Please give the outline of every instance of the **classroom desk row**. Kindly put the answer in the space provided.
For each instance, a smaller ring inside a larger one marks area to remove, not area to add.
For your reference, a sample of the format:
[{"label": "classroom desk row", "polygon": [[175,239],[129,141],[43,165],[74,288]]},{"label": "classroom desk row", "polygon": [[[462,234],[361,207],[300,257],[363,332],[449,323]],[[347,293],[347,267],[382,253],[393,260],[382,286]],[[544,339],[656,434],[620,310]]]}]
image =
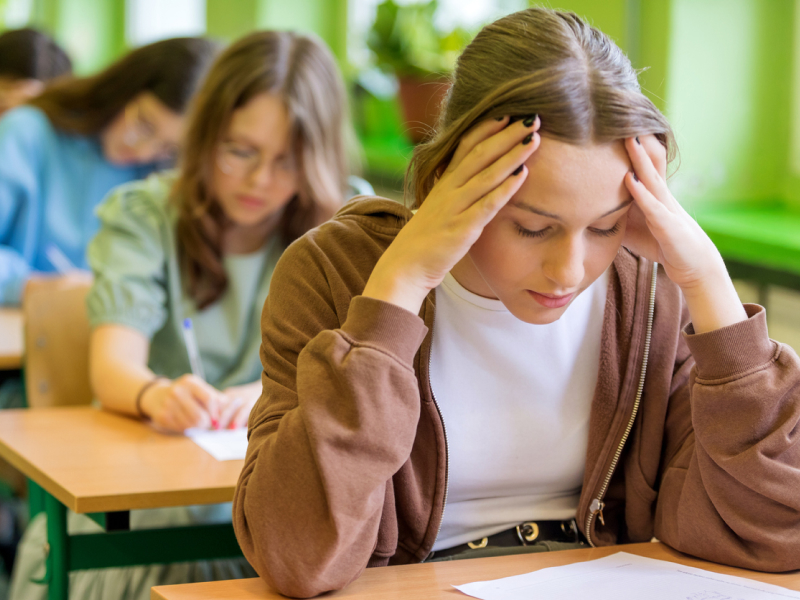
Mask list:
[{"label": "classroom desk row", "polygon": [[[362,576],[343,590],[323,597],[353,600],[427,600],[446,598],[469,600],[466,596],[451,586],[473,582],[489,580],[532,572],[544,568],[561,566],[601,558],[620,551],[730,575],[742,577],[800,591],[800,573],[782,574],[761,573],[714,564],[684,555],[660,543],[643,543],[618,546],[456,561],[376,568],[366,570]],[[237,580],[153,587],[150,600],[273,600],[285,597],[272,590],[260,579]],[[649,597],[648,590],[642,590],[641,598]],[[709,595],[703,598],[722,598]]]},{"label": "classroom desk row", "polygon": [[[242,556],[230,524],[130,531],[128,517],[132,509],[230,502],[243,461],[217,461],[189,439],[182,436],[159,433],[145,423],[88,406],[5,411],[0,419],[0,455],[42,488],[48,516],[48,555],[46,580],[49,598],[68,598],[68,572],[81,569]],[[666,560],[800,590],[800,574],[773,574],[752,572],[713,564],[685,556],[657,543],[540,554],[369,569],[360,579],[331,597],[362,599],[422,599],[463,596],[450,586],[464,583],[498,578],[581,561],[597,559],[620,550],[652,558]],[[153,587],[151,598],[158,600],[245,599],[268,599],[282,597],[259,579],[240,580]],[[105,528],[101,534],[67,534],[66,509],[89,515]]]},{"label": "classroom desk row", "polygon": [[[129,510],[231,502],[243,460],[218,461],[187,437],[158,432],[143,422],[88,406],[5,410],[0,417],[0,455],[32,481],[31,493],[43,496],[39,503],[46,512],[48,547],[45,580],[49,600],[66,600],[68,596],[68,574],[75,570],[242,557],[231,523],[139,530],[130,530]],[[67,530],[67,509],[88,515],[104,529],[101,533],[70,535]]]}]

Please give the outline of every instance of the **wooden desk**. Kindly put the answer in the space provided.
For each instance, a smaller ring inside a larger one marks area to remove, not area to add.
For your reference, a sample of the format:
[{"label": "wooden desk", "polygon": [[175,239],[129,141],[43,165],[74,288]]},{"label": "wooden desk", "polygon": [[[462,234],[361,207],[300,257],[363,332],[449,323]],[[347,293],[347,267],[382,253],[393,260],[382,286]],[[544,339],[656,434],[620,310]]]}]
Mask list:
[{"label": "wooden desk", "polygon": [[[90,568],[100,568],[242,556],[230,525],[202,525],[176,528],[129,531],[129,511],[135,509],[231,502],[243,461],[217,461],[187,437],[159,433],[140,421],[86,406],[7,410],[0,415],[0,455],[44,490],[44,503],[48,518],[48,570],[50,598],[67,599],[68,571]],[[106,533],[67,535],[66,509],[86,513],[106,529]]]},{"label": "wooden desk", "polygon": [[18,309],[4,308],[0,308],[0,370],[21,369],[24,346],[23,337],[23,324],[22,311]]},{"label": "wooden desk", "polygon": [[[683,555],[660,543],[648,543],[599,548],[501,557],[367,569],[361,577],[342,591],[323,597],[365,600],[422,600],[448,598],[455,600],[470,598],[450,586],[532,572],[544,568],[597,559],[621,551],[657,559],[669,561],[720,573],[744,577],[800,591],[800,573],[774,574],[755,572],[710,563]],[[272,591],[260,578],[202,583],[152,587],[150,600],[272,600],[286,597]]]}]

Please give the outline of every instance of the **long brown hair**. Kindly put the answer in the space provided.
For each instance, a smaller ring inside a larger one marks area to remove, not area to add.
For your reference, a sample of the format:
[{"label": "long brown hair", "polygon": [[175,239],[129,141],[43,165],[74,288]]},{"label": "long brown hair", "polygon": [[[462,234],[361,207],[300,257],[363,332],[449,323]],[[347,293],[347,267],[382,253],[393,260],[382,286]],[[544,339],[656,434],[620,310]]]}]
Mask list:
[{"label": "long brown hair", "polygon": [[219,144],[224,136],[234,111],[262,93],[269,93],[283,99],[291,124],[292,147],[296,152],[300,189],[284,209],[276,230],[285,245],[330,218],[341,205],[345,191],[349,167],[345,141],[350,129],[344,86],[333,56],[322,42],[313,37],[286,31],[263,31],[248,35],[230,46],[213,65],[193,104],[190,114],[184,147],[186,151],[173,192],[173,199],[178,209],[177,237],[182,266],[187,276],[189,294],[201,309],[216,301],[227,288],[228,279],[223,263],[222,237],[229,223],[213,194],[212,179]]},{"label": "long brown hair", "polygon": [[537,114],[541,117],[541,134],[572,144],[604,143],[638,135],[655,134],[666,147],[670,162],[677,151],[669,122],[641,91],[636,73],[629,60],[609,37],[572,13],[537,7],[533,7],[512,14],[484,27],[458,58],[452,85],[444,102],[435,134],[430,141],[416,148],[406,178],[406,197],[418,207],[431,190],[442,167],[450,161],[460,139],[468,129],[481,120],[505,115],[522,116]]},{"label": "long brown hair", "polygon": [[161,41],[135,49],[98,74],[90,77],[69,79],[55,83],[28,103],[41,109],[56,128],[72,133],[83,135],[94,135],[99,133],[141,92],[149,91],[171,110],[178,114],[184,114],[189,101],[217,51],[217,43],[200,38],[174,38]]}]

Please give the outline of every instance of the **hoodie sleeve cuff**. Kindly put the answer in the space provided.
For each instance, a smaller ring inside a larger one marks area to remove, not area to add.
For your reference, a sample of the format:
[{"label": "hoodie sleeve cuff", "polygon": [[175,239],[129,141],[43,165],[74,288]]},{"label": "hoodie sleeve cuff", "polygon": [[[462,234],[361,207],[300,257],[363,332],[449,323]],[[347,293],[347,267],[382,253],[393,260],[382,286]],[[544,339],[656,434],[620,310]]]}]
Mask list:
[{"label": "hoodie sleeve cuff", "polygon": [[341,330],[356,343],[373,346],[397,357],[401,362],[410,366],[428,330],[419,316],[393,304],[372,298],[357,296],[351,300],[346,321],[342,325]]},{"label": "hoodie sleeve cuff", "polygon": [[720,329],[695,335],[692,323],[687,324],[683,334],[697,366],[698,376],[703,379],[720,379],[740,376],[769,362],[775,355],[775,342],[769,339],[765,310],[762,306],[751,304],[743,304],[749,319]]}]

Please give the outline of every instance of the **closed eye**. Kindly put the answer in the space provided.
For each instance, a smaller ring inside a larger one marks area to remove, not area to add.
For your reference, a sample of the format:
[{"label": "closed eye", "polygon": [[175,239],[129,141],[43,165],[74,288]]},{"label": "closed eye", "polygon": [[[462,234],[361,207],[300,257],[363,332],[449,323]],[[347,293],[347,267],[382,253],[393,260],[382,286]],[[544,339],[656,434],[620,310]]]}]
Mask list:
[{"label": "closed eye", "polygon": [[519,234],[524,237],[535,238],[539,238],[544,236],[549,229],[549,226],[541,230],[533,231],[526,229],[522,227],[518,224],[515,225]]},{"label": "closed eye", "polygon": [[[549,227],[539,230],[529,230],[524,228],[518,224],[516,224],[517,231],[521,236],[531,238],[539,238],[544,237],[551,227]],[[590,231],[596,235],[604,237],[612,237],[618,233],[619,233],[621,227],[618,221],[611,229],[600,229],[590,228]]]},{"label": "closed eye", "polygon": [[611,237],[617,234],[620,230],[620,224],[618,221],[612,228],[603,230],[604,229],[589,229],[594,233],[601,236],[606,237]]}]

